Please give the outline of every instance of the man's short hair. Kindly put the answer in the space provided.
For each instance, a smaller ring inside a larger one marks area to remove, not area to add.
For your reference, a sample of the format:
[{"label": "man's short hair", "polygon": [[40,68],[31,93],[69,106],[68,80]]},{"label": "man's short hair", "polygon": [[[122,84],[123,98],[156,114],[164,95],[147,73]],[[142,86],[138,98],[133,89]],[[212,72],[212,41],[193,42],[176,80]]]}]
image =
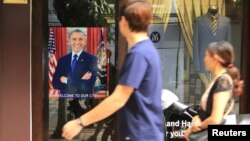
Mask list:
[{"label": "man's short hair", "polygon": [[130,29],[137,32],[144,31],[146,32],[148,28],[149,25],[151,24],[153,15],[152,12],[152,5],[146,0],[123,0],[120,4],[120,17],[123,16],[125,17],[129,24]]},{"label": "man's short hair", "polygon": [[81,30],[79,29],[75,29],[71,31],[68,33],[68,38],[70,38],[72,34],[72,33],[76,32],[80,33],[84,33],[83,34],[85,37],[85,33]]}]

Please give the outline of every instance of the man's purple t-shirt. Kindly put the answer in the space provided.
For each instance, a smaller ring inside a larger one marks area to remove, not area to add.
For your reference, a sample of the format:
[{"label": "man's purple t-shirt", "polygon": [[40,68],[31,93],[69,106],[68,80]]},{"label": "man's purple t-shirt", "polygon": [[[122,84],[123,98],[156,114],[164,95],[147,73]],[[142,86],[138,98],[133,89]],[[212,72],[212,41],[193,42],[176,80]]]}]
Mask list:
[{"label": "man's purple t-shirt", "polygon": [[123,66],[120,74],[120,78],[118,84],[123,85],[134,87],[134,91],[130,98],[126,104],[119,112],[118,120],[119,126],[119,137],[120,141],[130,140],[133,141],[164,141],[164,134],[163,113],[161,103],[161,92],[162,86],[161,67],[161,63],[158,51],[150,40],[143,40],[132,47],[129,51],[127,55]]}]

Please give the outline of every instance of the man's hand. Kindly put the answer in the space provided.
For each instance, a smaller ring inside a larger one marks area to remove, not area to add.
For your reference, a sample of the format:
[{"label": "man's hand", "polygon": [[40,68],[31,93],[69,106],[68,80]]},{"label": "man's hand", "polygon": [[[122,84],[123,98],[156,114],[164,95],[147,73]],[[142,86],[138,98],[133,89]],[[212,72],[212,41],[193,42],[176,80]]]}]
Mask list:
[{"label": "man's hand", "polygon": [[61,76],[60,79],[61,83],[63,83],[67,84],[67,82],[68,78],[64,76]]},{"label": "man's hand", "polygon": [[78,124],[76,120],[73,120],[68,122],[64,125],[62,133],[62,137],[63,137],[68,140],[72,140],[77,134],[79,134],[83,127]]},{"label": "man's hand", "polygon": [[88,72],[85,73],[81,79],[86,80],[90,79],[92,75],[92,73],[88,71]]}]

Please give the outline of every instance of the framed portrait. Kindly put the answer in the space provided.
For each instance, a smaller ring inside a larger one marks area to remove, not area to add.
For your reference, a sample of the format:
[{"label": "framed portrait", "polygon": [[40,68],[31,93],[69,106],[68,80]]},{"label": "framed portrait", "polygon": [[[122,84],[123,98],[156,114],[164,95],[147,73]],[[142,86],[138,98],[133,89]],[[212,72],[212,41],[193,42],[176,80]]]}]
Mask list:
[{"label": "framed portrait", "polygon": [[[48,82],[49,88],[48,92],[49,96],[49,125],[50,139],[56,139],[61,138],[61,131],[64,124],[68,121],[79,117],[96,106],[99,103],[110,94],[110,83],[115,79],[110,77],[112,73],[112,68],[110,63],[111,51],[108,46],[108,32],[107,28],[99,27],[49,27],[48,44]],[[85,130],[76,138],[84,139],[97,138],[98,132],[101,131],[103,123],[102,122],[96,123],[85,128]]]}]

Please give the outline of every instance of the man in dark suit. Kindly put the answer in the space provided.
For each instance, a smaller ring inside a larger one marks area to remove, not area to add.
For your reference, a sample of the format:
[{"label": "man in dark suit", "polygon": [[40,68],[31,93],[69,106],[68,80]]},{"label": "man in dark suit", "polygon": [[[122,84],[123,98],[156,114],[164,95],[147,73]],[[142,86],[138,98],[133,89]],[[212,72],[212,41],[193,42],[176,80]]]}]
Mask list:
[{"label": "man in dark suit", "polygon": [[[194,29],[193,38],[193,60],[195,72],[204,73],[206,72],[204,65],[203,60],[205,53],[205,51],[209,43],[217,41],[225,40],[230,42],[231,38],[230,20],[228,17],[224,16],[218,14],[218,8],[215,6],[211,6],[209,9],[207,14],[197,17],[194,22],[194,26],[193,31]],[[216,33],[213,33],[212,24],[212,17],[215,17],[217,21],[217,26]]]},{"label": "man in dark suit", "polygon": [[[88,98],[92,97],[93,92],[97,74],[97,59],[95,56],[88,53],[83,50],[86,44],[86,39],[84,34],[80,29],[75,29],[68,34],[68,41],[72,49],[72,52],[66,55],[61,57],[58,62],[53,78],[52,82],[55,89],[58,89],[62,92],[60,92],[58,112],[58,120],[57,129],[61,131],[62,125],[66,122],[65,119],[59,119],[65,117],[65,98],[69,98],[69,105],[68,109],[73,117],[73,118],[77,118],[85,112],[85,111],[81,106],[79,102],[79,97],[66,97],[69,95],[79,96],[82,98]],[[61,135],[60,131],[57,135]]]}]

